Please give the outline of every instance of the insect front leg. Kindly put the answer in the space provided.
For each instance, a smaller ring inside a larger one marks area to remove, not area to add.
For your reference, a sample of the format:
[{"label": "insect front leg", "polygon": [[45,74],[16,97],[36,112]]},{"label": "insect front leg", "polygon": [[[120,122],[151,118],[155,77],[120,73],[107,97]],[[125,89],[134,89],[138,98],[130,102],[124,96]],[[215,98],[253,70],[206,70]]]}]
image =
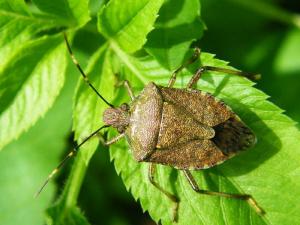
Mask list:
[{"label": "insect front leg", "polygon": [[209,66],[203,66],[198,69],[189,82],[187,86],[188,89],[192,89],[194,85],[196,85],[198,81],[201,77],[204,72],[209,71],[213,71],[227,74],[240,76],[247,77],[247,78],[252,80],[256,80],[260,79],[260,74],[252,74],[236,70],[235,70],[224,68]]},{"label": "insect front leg", "polygon": [[264,210],[260,207],[259,206],[252,196],[247,194],[234,194],[222,192],[218,192],[200,189],[194,178],[189,170],[183,170],[184,174],[186,177],[193,190],[198,193],[201,194],[211,195],[216,196],[230,198],[238,199],[247,201],[256,211],[257,213],[261,215],[265,214]]},{"label": "insect front leg", "polygon": [[124,80],[124,85],[127,91],[129,96],[130,96],[131,100],[134,100],[135,98],[135,96],[134,96],[132,88],[130,84],[127,80]]},{"label": "insect front leg", "polygon": [[197,60],[201,52],[202,51],[198,48],[195,48],[193,56],[189,59],[187,61],[174,71],[169,81],[168,86],[169,87],[173,87],[174,84],[176,80],[177,74],[183,70],[181,69],[183,69],[187,66],[191,64]]},{"label": "insect front leg", "polygon": [[174,203],[173,216],[173,221],[175,221],[176,223],[177,219],[178,215],[177,216],[179,204],[179,199],[174,195],[165,190],[154,180],[154,176],[156,167],[156,165],[152,163],[150,163],[148,171],[148,178],[151,184],[153,185],[164,194]]},{"label": "insect front leg", "polygon": [[119,87],[124,86],[127,92],[127,93],[131,99],[132,100],[136,99],[135,98],[135,96],[134,96],[132,88],[129,82],[130,81],[124,80],[123,80],[119,82],[114,86]]},{"label": "insect front leg", "polygon": [[98,135],[100,142],[104,145],[108,146],[115,143],[121,139],[121,138],[125,137],[125,133],[122,133],[116,136],[109,140],[108,141],[104,139],[102,135],[99,133]]}]

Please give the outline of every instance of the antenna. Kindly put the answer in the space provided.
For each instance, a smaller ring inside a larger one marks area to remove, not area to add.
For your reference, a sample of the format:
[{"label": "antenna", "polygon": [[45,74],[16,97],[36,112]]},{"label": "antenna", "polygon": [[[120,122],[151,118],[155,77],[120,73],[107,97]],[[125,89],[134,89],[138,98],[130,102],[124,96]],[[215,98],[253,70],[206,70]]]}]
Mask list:
[{"label": "antenna", "polygon": [[48,176],[44,183],[43,184],[35,195],[35,198],[39,196],[39,195],[52,178],[63,166],[63,165],[79,151],[79,148],[91,138],[97,134],[100,130],[104,128],[109,127],[108,125],[104,125],[92,133],[87,137],[71,151],[69,153],[59,164]]},{"label": "antenna", "polygon": [[73,62],[76,66],[83,77],[84,80],[93,90],[106,104],[112,108],[115,108],[112,104],[107,101],[96,89],[90,82],[87,76],[84,72],[74,55],[71,48],[69,43],[68,40],[66,33],[64,31],[63,35],[64,35],[65,42],[67,46],[67,48]]}]

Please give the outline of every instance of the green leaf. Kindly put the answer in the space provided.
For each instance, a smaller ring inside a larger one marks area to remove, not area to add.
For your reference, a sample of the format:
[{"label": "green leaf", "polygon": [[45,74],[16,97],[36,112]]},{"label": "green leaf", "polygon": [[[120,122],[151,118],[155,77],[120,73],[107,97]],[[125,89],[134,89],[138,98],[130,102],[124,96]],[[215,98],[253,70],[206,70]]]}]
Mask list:
[{"label": "green leaf", "polygon": [[[290,193],[299,196],[299,156],[297,158],[299,134],[293,121],[283,115],[281,110],[266,100],[266,95],[252,87],[253,83],[243,78],[208,72],[199,83],[198,88],[209,92],[225,101],[254,131],[258,137],[258,144],[252,149],[212,169],[192,172],[201,188],[210,190],[251,194],[267,212],[265,217],[259,217],[249,205],[245,202],[196,194],[191,188],[181,172],[164,166],[159,166],[155,178],[163,187],[180,198],[179,224],[294,224],[298,223],[299,202],[298,198],[292,198]],[[65,64],[64,48],[61,37],[40,36],[58,31],[63,27],[83,26],[89,19],[87,1],[69,0],[49,2],[34,0],[35,5],[43,12],[38,14],[32,13],[36,8],[27,6],[22,0],[0,0],[0,118],[0,148],[18,136],[36,122],[51,106],[63,85]],[[198,19],[200,12],[200,5],[198,1],[143,0],[125,1],[111,0],[100,12],[98,18],[98,28],[108,42],[97,51],[89,63],[87,73],[95,87],[110,101],[116,96],[113,90],[115,77],[125,78],[131,81],[136,95],[140,92],[144,85],[151,81],[165,86],[173,69],[182,63],[188,55],[191,43],[202,35],[203,26]],[[127,145],[124,140],[111,147],[111,155],[115,162],[116,169],[121,175],[126,186],[141,203],[144,210],[148,210],[156,221],[161,220],[163,224],[172,224],[172,203],[148,182],[147,164],[134,162]],[[59,201],[48,210],[47,224],[89,224],[77,204],[77,199],[88,163],[98,144],[97,139],[93,138],[83,146],[76,159],[70,176]],[[101,117],[106,106],[81,80],[75,97],[73,130],[78,143],[103,124]],[[183,87],[200,64],[199,61],[178,76],[176,87]],[[226,62],[215,59],[209,54],[202,54],[202,64],[226,67]],[[130,100],[122,87],[115,98],[117,103]],[[136,55],[150,53],[150,57],[138,58],[128,54],[139,51]],[[86,28],[86,33],[95,31],[94,23],[90,23]],[[158,14],[162,15],[155,24],[156,30],[151,32]]]},{"label": "green leaf", "polygon": [[300,61],[299,54],[300,48],[299,43],[300,33],[299,29],[293,29],[287,33],[278,50],[277,55],[274,61],[273,69],[278,75],[289,74],[287,75],[292,75],[300,72]]},{"label": "green leaf", "polygon": [[174,70],[182,64],[192,42],[200,38],[203,32],[204,26],[200,20],[200,4],[198,0],[183,1],[181,0],[167,0],[159,12],[159,17],[155,24],[156,29],[153,30],[148,36],[148,40],[145,46],[148,53],[155,57],[157,61],[166,68],[170,70]]},{"label": "green leaf", "polygon": [[61,36],[55,36],[53,37],[45,37],[25,44],[1,71],[0,78],[0,99],[1,103],[0,110],[0,130],[5,131],[0,133],[0,149],[12,140],[16,138],[34,124],[52,105],[59,93],[64,83],[65,61],[65,47]]},{"label": "green leaf", "polygon": [[[197,182],[204,189],[234,193],[244,193],[251,194],[266,212],[264,217],[259,216],[247,203],[242,201],[201,195],[194,192],[181,172],[165,166],[158,166],[155,179],[167,190],[175,194],[181,200],[179,208],[179,224],[206,224],[298,224],[299,198],[292,197],[290,193],[296,196],[300,195],[299,181],[299,158],[295,154],[299,149],[300,134],[292,120],[282,114],[282,110],[266,100],[268,96],[253,87],[253,83],[246,79],[214,72],[208,72],[199,83],[198,88],[211,93],[226,102],[258,136],[258,143],[254,148],[230,160],[219,166],[206,170],[193,172]],[[163,194],[150,184],[147,174],[147,163],[138,163],[133,159],[128,146],[124,140],[111,146],[111,156],[114,160],[116,169],[121,175],[127,189],[131,191],[135,199],[140,200],[143,209],[148,211],[155,221],[161,220],[163,224],[172,224],[172,203]],[[142,79],[150,82],[150,77],[159,84],[165,85],[171,73],[165,73],[154,60],[146,60],[136,63],[128,58],[126,60],[131,64],[124,64],[131,70],[130,77],[144,65],[144,73],[151,72]],[[215,59],[212,55],[203,53],[201,57],[202,64],[223,67],[227,67],[225,62]],[[178,79],[177,84],[181,82],[185,85],[191,76],[191,72],[185,71]],[[111,132],[110,136],[114,136],[117,132]],[[195,67],[190,69],[195,72]],[[148,70],[150,67],[155,70]],[[153,71],[158,71],[156,75]]]},{"label": "green leaf", "polygon": [[[83,179],[90,159],[97,147],[99,141],[97,138],[93,138],[81,147],[76,158],[71,174],[65,187],[64,191],[59,200],[55,205],[48,210],[48,224],[87,224],[86,220],[76,205],[81,184]],[[75,98],[75,103],[73,113],[73,128],[75,132],[75,138],[79,143],[97,129],[103,125],[102,119],[102,113],[107,106],[80,77],[80,79]],[[91,58],[87,70],[87,75],[96,89],[102,91],[104,97],[109,101],[114,97],[114,89],[112,88],[114,81],[114,76],[111,63],[111,52],[105,48],[108,46],[102,46]],[[77,76],[80,76],[80,72],[76,70]]]},{"label": "green leaf", "polygon": [[[0,26],[0,99],[1,102],[0,111],[1,128],[10,126],[7,133],[0,134],[0,148],[18,136],[34,123],[40,115],[50,107],[63,82],[61,78],[57,79],[57,77],[63,74],[56,74],[50,77],[56,79],[58,85],[60,81],[60,87],[53,83],[55,87],[50,94],[54,96],[48,100],[50,101],[41,100],[42,106],[31,104],[36,107],[33,112],[40,109],[41,111],[39,116],[33,114],[32,118],[28,117],[20,123],[15,121],[16,125],[10,124],[17,119],[22,119],[21,114],[22,110],[27,108],[20,109],[21,104],[25,103],[22,100],[15,102],[19,94],[19,99],[23,97],[29,97],[34,93],[29,93],[30,91],[28,84],[30,79],[39,79],[39,73],[44,73],[44,77],[46,76],[45,72],[51,67],[55,70],[48,70],[49,73],[54,72],[60,72],[65,70],[58,64],[63,66],[64,60],[60,62],[55,62],[55,65],[51,65],[52,61],[46,62],[48,60],[45,54],[49,51],[55,51],[56,47],[59,43],[53,39],[45,40],[42,39],[38,40],[36,35],[40,32],[54,27],[56,23],[53,19],[40,16],[34,16],[24,2],[15,0],[10,1],[6,0],[0,0],[0,15],[1,19]],[[56,50],[56,53],[61,52],[58,57],[64,53],[60,50]],[[44,105],[48,102],[49,104],[46,110]],[[36,94],[40,91],[37,88],[34,92]],[[44,62],[38,62],[44,58]],[[21,93],[27,90],[27,94]],[[18,106],[12,106],[15,104],[19,104]],[[35,69],[41,72],[34,71]],[[30,102],[30,99],[25,100]],[[31,85],[38,85],[36,83]],[[39,49],[41,44],[41,50]],[[45,80],[41,80],[43,83]]]},{"label": "green leaf", "polygon": [[28,13],[27,7],[24,1],[22,0],[1,0],[0,3],[0,7],[3,12],[9,12],[21,14],[26,15],[28,15],[29,11]]},{"label": "green leaf", "polygon": [[[23,1],[9,0],[1,0],[0,3],[0,18],[1,16],[0,25],[0,71],[4,68],[6,64],[10,61],[27,42],[35,37],[35,34],[43,30],[48,29],[54,26],[55,22],[53,20],[39,17],[35,17],[28,11],[27,7]],[[4,74],[1,73],[0,76]]]},{"label": "green leaf", "polygon": [[82,26],[86,24],[90,19],[89,13],[88,0],[53,0],[49,1],[39,0],[33,0],[34,4],[42,11],[53,16],[57,17],[57,19],[64,21],[66,21],[66,25],[71,26]]},{"label": "green leaf", "polygon": [[[108,107],[89,86],[85,83],[81,77],[80,77],[79,84],[76,94],[75,100],[75,104],[73,112],[73,129],[75,132],[75,140],[81,141],[88,136],[94,131],[103,125],[102,116],[104,109]],[[97,51],[91,58],[89,64],[87,68],[87,75],[89,79],[93,85],[97,90],[101,90],[103,97],[109,101],[113,100],[114,95],[114,91],[113,87],[114,83],[114,75],[111,63],[111,51],[107,50],[107,46],[105,45]],[[95,139],[90,141],[82,147],[85,153],[90,152],[90,154],[86,155],[86,162],[88,162],[90,158],[93,154],[96,149],[99,141]],[[78,70],[77,75],[81,76]]]},{"label": "green leaf", "polygon": [[1,194],[0,199],[0,218],[1,224],[10,225],[20,224],[25,225],[39,225],[44,224],[44,211],[53,199],[55,192],[53,183],[50,183],[45,191],[36,199],[33,197],[36,192],[48,174],[58,163],[61,153],[66,147],[66,139],[70,131],[71,119],[70,121],[72,107],[71,102],[75,83],[70,80],[64,88],[61,94],[58,98],[53,107],[40,121],[25,134],[16,141],[7,146],[0,153],[0,190]]},{"label": "green leaf", "polygon": [[255,48],[252,48],[247,57],[246,63],[248,67],[256,68],[256,71],[260,71],[263,75],[262,79],[258,84],[260,88],[261,88],[272,97],[272,101],[277,105],[285,109],[287,115],[298,122],[297,127],[300,128],[300,105],[294,102],[298,102],[299,90],[300,89],[299,76],[300,69],[299,58],[297,55],[300,51],[298,51],[299,47],[297,37],[300,37],[300,32],[292,28],[284,32],[278,31],[270,33],[257,43],[255,44]]},{"label": "green leaf", "polygon": [[119,45],[123,50],[129,53],[132,53],[138,50],[143,46],[146,41],[146,37],[149,32],[153,29],[153,25],[157,16],[158,11],[163,3],[163,0],[125,0],[121,1],[115,0],[111,0],[100,12],[98,18],[98,28],[101,34],[105,36],[111,44],[115,45]]},{"label": "green leaf", "polygon": [[[47,225],[90,225],[90,224],[86,219],[78,207],[72,207],[66,210],[62,209],[62,208],[59,202],[58,205],[57,203],[58,206],[51,207],[47,212],[48,214],[46,219]],[[63,213],[64,217],[60,217]],[[63,212],[62,214],[62,210],[64,210]]]}]

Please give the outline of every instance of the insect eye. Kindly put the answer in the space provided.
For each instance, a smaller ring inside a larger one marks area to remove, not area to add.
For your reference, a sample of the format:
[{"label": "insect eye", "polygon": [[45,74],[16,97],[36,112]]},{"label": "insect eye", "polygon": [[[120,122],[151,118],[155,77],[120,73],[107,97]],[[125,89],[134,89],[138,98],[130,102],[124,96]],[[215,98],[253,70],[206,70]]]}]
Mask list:
[{"label": "insect eye", "polygon": [[123,103],[122,105],[121,103],[120,109],[123,111],[128,111],[129,109],[129,105],[125,103]]}]

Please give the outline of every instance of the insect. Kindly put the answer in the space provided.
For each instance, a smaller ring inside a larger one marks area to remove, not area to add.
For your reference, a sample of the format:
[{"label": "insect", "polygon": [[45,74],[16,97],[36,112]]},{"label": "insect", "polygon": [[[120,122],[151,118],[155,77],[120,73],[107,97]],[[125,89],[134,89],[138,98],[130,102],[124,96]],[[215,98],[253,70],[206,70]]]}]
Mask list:
[{"label": "insect", "polygon": [[178,73],[188,65],[193,63],[200,56],[200,49],[196,49],[193,56],[173,73],[167,87],[159,86],[152,82],[147,85],[138,96],[134,96],[129,82],[125,80],[124,85],[132,101],[128,104],[124,103],[117,107],[108,102],[95,88],[90,82],[73,54],[65,33],[64,36],[66,44],[72,59],[89,87],[110,107],[104,111],[103,117],[104,125],[91,134],[75,147],[49,176],[37,194],[39,194],[48,182],[67,160],[76,154],[80,147],[92,137],[98,134],[103,128],[110,127],[116,128],[119,134],[110,140],[105,142],[105,145],[110,145],[125,137],[136,161],[149,163],[149,169],[148,176],[151,183],[174,203],[173,220],[177,221],[177,215],[179,200],[176,196],[162,188],[154,178],[156,164],[162,164],[182,170],[193,190],[198,193],[203,194],[245,200],[260,214],[264,214],[263,209],[259,206],[251,195],[226,193],[201,189],[191,174],[190,170],[198,170],[210,168],[221,163],[256,144],[256,136],[228,106],[208,93],[195,89],[194,86],[205,71],[213,71],[253,78],[251,74],[224,68],[205,66],[198,69],[184,89],[173,88]]}]

